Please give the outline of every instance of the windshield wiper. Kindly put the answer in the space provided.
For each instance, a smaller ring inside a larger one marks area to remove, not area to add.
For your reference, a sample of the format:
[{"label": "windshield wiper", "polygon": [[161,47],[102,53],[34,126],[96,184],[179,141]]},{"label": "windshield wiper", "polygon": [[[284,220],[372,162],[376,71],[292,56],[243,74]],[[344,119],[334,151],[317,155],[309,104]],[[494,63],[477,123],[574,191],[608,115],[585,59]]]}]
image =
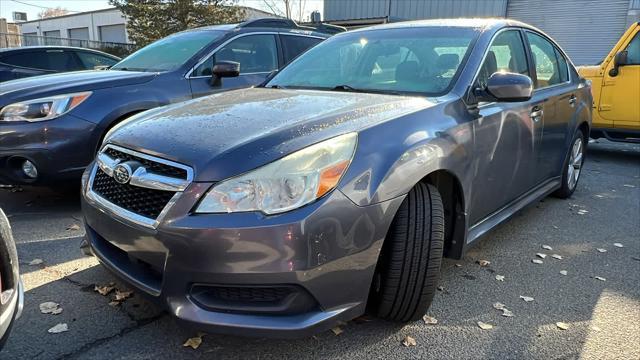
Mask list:
[{"label": "windshield wiper", "polygon": [[285,87],[280,85],[275,84],[273,85],[268,86],[269,88],[276,89],[285,89]]},{"label": "windshield wiper", "polygon": [[331,90],[338,91],[360,92],[362,92],[362,90],[357,89],[349,85],[343,84],[333,87]]}]

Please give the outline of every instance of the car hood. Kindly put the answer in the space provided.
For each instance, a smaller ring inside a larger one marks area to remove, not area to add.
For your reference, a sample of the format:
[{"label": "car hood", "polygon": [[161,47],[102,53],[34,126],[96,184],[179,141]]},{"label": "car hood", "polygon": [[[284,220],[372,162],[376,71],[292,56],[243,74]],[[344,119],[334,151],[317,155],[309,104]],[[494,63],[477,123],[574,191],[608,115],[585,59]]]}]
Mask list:
[{"label": "car hood", "polygon": [[105,141],[185,164],[194,167],[195,181],[219,181],[261,166],[302,148],[337,135],[360,130],[391,119],[432,106],[435,101],[420,97],[325,91],[253,88],[232,91],[151,110],[127,120],[108,135]]},{"label": "car hood", "polygon": [[13,102],[60,94],[95,90],[103,88],[115,87],[136,84],[146,82],[154,78],[158,74],[154,73],[110,70],[91,70],[87,71],[82,71],[61,73],[24,78],[5,82],[0,85],[0,107]]}]

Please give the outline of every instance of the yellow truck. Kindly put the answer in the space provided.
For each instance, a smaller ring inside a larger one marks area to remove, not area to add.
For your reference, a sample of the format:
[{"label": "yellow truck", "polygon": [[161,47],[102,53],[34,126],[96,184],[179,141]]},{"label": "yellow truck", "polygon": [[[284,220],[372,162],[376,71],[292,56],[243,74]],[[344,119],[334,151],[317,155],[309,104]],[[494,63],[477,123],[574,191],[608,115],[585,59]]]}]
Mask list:
[{"label": "yellow truck", "polygon": [[613,141],[620,141],[640,143],[640,21],[632,25],[622,36],[604,60],[598,65],[578,67],[579,75],[592,81],[593,103],[593,127],[591,131],[591,138],[599,138],[603,137]]}]

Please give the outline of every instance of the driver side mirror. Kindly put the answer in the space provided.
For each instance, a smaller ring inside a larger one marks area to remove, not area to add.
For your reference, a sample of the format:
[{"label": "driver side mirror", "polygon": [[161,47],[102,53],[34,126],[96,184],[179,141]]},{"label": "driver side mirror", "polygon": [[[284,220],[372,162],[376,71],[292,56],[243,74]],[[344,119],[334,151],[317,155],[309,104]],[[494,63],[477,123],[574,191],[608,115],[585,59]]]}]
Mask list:
[{"label": "driver side mirror", "polygon": [[628,61],[627,56],[628,58],[628,52],[626,51],[621,51],[617,53],[616,54],[613,61],[614,65],[614,67],[610,69],[609,74],[609,76],[614,77],[618,75],[619,73],[619,67],[626,65],[627,65]]},{"label": "driver side mirror", "polygon": [[240,73],[240,63],[232,61],[220,61],[215,63],[212,70],[212,86],[221,86],[221,79],[225,77],[238,77]]},{"label": "driver side mirror", "polygon": [[488,78],[486,86],[484,89],[477,89],[475,93],[479,101],[517,102],[527,101],[531,98],[533,90],[533,84],[531,78],[525,75],[515,73],[503,72],[495,72]]}]

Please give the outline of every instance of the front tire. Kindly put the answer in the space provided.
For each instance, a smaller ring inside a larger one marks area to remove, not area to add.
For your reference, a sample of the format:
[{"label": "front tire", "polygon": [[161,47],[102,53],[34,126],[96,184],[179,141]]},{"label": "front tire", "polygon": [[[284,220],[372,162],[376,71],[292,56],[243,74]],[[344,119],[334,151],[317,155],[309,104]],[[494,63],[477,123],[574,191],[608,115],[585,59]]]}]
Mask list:
[{"label": "front tire", "polygon": [[443,255],[444,235],[444,215],[442,201],[438,190],[432,185],[419,183],[408,193],[396,215],[385,240],[374,278],[370,299],[370,306],[373,313],[384,319],[405,322],[419,319],[423,316],[430,305],[436,290]]},{"label": "front tire", "polygon": [[569,198],[574,192],[577,186],[581,174],[585,156],[585,151],[587,143],[587,138],[581,129],[578,129],[575,134],[572,140],[571,145],[566,156],[563,166],[562,180],[561,188],[556,191],[553,195],[561,199]]}]

